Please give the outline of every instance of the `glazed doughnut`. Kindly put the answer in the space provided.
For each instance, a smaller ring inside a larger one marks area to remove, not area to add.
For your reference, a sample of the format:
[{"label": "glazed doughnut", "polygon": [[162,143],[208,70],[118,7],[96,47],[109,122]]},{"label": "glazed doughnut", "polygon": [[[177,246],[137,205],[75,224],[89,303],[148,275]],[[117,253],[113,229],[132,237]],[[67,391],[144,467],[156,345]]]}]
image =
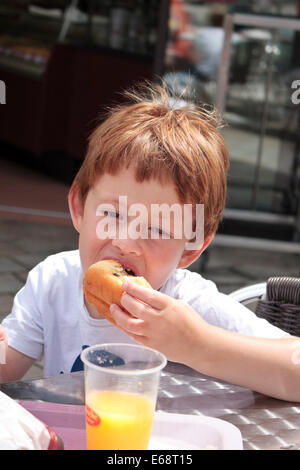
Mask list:
[{"label": "glazed doughnut", "polygon": [[98,313],[115,325],[117,326],[111,314],[109,307],[114,303],[120,305],[121,298],[124,291],[122,288],[122,284],[127,280],[138,284],[145,287],[152,288],[144,277],[136,276],[130,274],[131,270],[124,268],[118,261],[112,260],[103,260],[91,265],[86,272],[83,287],[86,300],[97,309]]}]

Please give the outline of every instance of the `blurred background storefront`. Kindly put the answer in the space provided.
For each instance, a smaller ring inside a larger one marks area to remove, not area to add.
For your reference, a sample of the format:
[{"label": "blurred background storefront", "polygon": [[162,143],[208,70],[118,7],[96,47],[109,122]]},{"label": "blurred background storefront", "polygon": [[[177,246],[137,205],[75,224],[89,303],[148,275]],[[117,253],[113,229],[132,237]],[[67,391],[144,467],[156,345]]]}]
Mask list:
[{"label": "blurred background storefront", "polygon": [[205,1],[161,0],[132,0],[124,1],[102,0],[3,0],[0,6],[0,77],[6,88],[5,105],[0,106],[0,151],[8,158],[19,160],[66,182],[71,181],[84,156],[88,135],[101,117],[101,110],[121,99],[119,92],[140,80],[163,76],[174,93],[183,99],[215,105],[222,111],[226,126],[222,129],[230,151],[231,163],[228,181],[228,197],[224,220],[218,234],[220,243],[245,243],[249,246],[252,239],[269,249],[271,240],[280,242],[283,251],[300,251],[300,0]]},{"label": "blurred background storefront", "polygon": [[[281,240],[281,250],[299,250],[300,232],[300,107],[299,103],[300,89],[300,1],[261,0],[216,2],[172,1],[169,42],[166,49],[165,78],[178,94],[190,82],[191,98],[196,97],[201,101],[215,105],[222,112],[226,124],[222,131],[229,147],[231,162],[228,181],[228,197],[224,220],[219,232],[228,234],[227,241],[234,243],[251,243],[251,237],[255,236],[255,245],[270,247],[269,240]],[[285,244],[287,240],[295,242]]]}]

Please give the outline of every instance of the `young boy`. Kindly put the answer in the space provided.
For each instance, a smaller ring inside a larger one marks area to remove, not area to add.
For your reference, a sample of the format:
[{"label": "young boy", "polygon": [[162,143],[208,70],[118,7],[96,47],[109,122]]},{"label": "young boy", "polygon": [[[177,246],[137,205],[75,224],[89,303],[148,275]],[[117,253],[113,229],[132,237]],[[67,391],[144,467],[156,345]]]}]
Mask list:
[{"label": "young boy", "polygon": [[[72,185],[69,195],[69,205],[74,226],[79,233],[79,250],[60,253],[49,257],[30,272],[25,286],[15,297],[12,313],[4,319],[0,334],[8,343],[5,365],[1,368],[2,380],[19,380],[36,359],[44,358],[44,375],[50,375],[79,370],[82,366],[79,356],[83,347],[103,342],[138,342],[163,352],[169,360],[181,362],[203,373],[282,399],[300,401],[300,369],[294,355],[299,341],[270,324],[227,296],[218,292],[215,285],[185,268],[195,261],[211,241],[217,229],[225,203],[228,154],[215,117],[192,107],[179,107],[171,100],[163,87],[153,86],[146,96],[129,94],[131,102],[113,109],[105,121],[96,128],[90,138],[86,158]],[[128,283],[123,285],[122,308],[112,304],[111,312],[119,328],[108,322],[85,300],[82,287],[84,274],[90,265],[104,259],[115,259],[138,275],[146,278],[154,290]],[[185,232],[180,238],[176,235],[178,226],[185,227],[186,220],[193,223],[190,228],[198,227],[196,204],[204,204],[203,245],[187,243],[198,237],[196,231]],[[161,213],[152,218],[152,208],[193,207],[192,220],[188,220],[185,212],[169,211],[168,229]],[[136,225],[136,207],[144,209]],[[105,223],[110,229],[105,232]]]}]

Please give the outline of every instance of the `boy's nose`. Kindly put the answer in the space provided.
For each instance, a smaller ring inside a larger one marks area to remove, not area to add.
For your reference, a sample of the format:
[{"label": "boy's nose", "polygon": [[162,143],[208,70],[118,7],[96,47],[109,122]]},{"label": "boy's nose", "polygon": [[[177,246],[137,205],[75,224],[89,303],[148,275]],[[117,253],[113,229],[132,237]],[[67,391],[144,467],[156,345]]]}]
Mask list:
[{"label": "boy's nose", "polygon": [[138,257],[141,253],[141,249],[138,240],[130,239],[131,238],[121,239],[117,238],[112,240],[112,245],[118,248],[125,254],[134,254]]}]

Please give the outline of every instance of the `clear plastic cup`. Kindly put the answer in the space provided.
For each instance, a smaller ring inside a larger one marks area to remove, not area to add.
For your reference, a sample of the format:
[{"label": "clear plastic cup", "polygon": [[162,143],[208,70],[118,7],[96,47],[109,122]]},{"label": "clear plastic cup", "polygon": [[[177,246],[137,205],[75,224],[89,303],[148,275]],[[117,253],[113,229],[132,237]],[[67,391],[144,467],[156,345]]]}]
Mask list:
[{"label": "clear plastic cup", "polygon": [[102,344],[89,347],[82,352],[81,357],[84,364],[85,376],[86,431],[87,435],[87,450],[143,450],[147,449],[151,433],[161,370],[165,367],[167,361],[164,355],[152,349],[139,345],[115,343],[116,344]]}]

